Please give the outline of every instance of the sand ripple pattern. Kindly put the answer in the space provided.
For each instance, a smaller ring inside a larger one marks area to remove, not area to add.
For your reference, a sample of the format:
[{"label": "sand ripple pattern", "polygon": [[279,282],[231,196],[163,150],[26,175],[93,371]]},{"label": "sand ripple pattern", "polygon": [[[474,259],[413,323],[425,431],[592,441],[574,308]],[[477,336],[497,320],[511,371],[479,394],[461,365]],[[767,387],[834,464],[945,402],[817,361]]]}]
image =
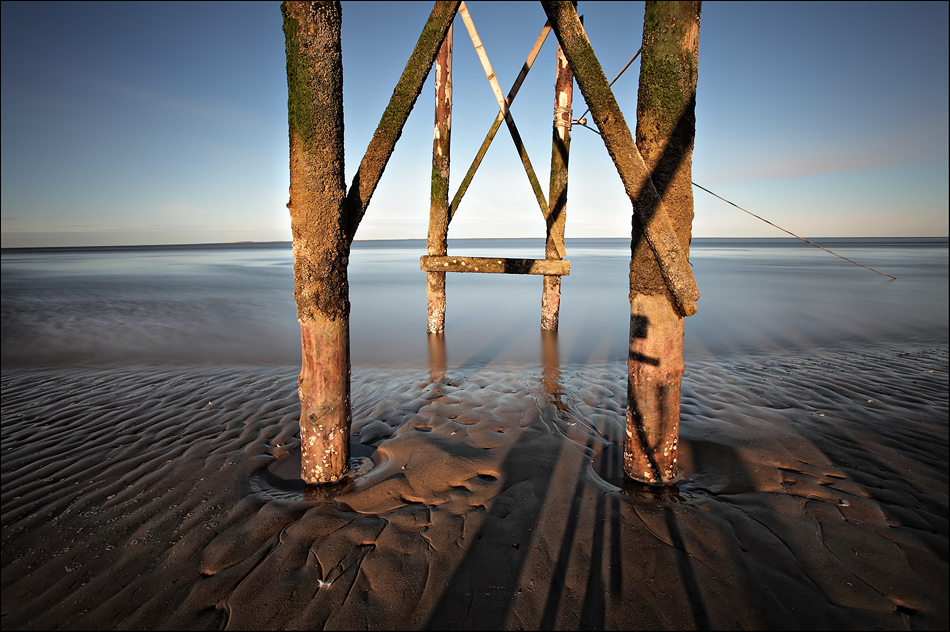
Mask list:
[{"label": "sand ripple pattern", "polygon": [[681,482],[666,491],[622,483],[617,473],[625,407],[625,366],[484,369],[433,377],[422,371],[380,370],[354,373],[354,445],[372,457],[374,468],[326,494],[269,494],[260,474],[298,452],[295,367],[28,370],[2,373],[2,620],[4,629],[103,628],[243,629],[784,628],[946,628],[948,624],[948,352],[942,347],[881,353],[769,357],[689,364],[683,391]]}]

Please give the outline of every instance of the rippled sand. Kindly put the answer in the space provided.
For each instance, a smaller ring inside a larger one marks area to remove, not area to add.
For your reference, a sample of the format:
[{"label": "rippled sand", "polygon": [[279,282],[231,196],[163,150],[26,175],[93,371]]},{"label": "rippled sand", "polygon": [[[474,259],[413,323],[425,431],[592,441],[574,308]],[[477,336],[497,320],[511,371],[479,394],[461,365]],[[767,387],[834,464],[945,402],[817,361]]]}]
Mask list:
[{"label": "rippled sand", "polygon": [[684,382],[680,451],[682,481],[665,491],[623,482],[619,459],[625,407],[625,366],[483,367],[437,375],[423,370],[353,370],[355,476],[331,490],[307,491],[296,479],[298,447],[296,367],[3,370],[2,380],[2,629],[99,628],[257,629],[580,628],[948,628],[948,351],[944,346],[816,356],[792,355],[689,362]]}]

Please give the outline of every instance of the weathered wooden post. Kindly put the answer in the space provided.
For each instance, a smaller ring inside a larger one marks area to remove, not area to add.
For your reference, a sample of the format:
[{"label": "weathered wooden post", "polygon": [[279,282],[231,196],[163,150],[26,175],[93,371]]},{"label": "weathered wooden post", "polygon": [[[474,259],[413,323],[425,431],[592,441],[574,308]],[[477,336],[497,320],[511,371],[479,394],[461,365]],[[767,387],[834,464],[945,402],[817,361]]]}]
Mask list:
[{"label": "weathered wooden post", "polygon": [[350,393],[349,310],[347,269],[350,245],[459,6],[459,1],[436,1],[347,192],[344,181],[343,108],[341,30],[341,7],[338,1],[284,2],[282,6],[287,62],[291,182],[289,207],[292,221],[295,291],[302,342],[302,369],[297,383],[301,405],[300,426],[302,459],[301,476],[306,484],[332,483],[343,478],[348,468],[351,416]]},{"label": "weathered wooden post", "polygon": [[[625,442],[625,472],[633,478],[650,483],[670,482],[677,477],[677,451],[679,431],[681,379],[684,371],[683,354],[684,318],[668,288],[644,232],[642,217],[650,213],[649,207],[633,214],[630,279],[631,318],[628,369],[628,431],[636,433],[634,440]],[[688,257],[693,215],[693,201],[691,181],[691,157],[695,128],[695,106],[701,2],[647,1],[645,11],[637,112],[636,143],[671,221],[682,252]],[[638,198],[636,204],[644,208],[650,201]]]},{"label": "weathered wooden post", "polygon": [[290,209],[293,240],[295,296],[302,343],[302,366],[297,385],[301,402],[300,427],[303,482],[317,484],[337,481],[345,474],[348,465],[351,416],[350,393],[349,315],[347,264],[349,252],[345,206],[343,111],[343,77],[341,39],[341,8],[339,2],[284,2],[282,8],[286,46],[290,151]]},{"label": "weathered wooden post", "polygon": [[[648,167],[635,142],[571,2],[541,1],[564,52],[633,206],[637,226],[632,243],[631,278],[631,321],[628,366],[628,405],[624,460],[625,473],[634,479],[653,484],[672,481],[676,476],[679,412],[679,390],[682,373],[682,317],[696,313],[697,287],[687,261],[692,204],[688,197],[689,215],[677,209],[675,222],[666,208],[668,190],[690,179],[689,151],[692,145],[700,2],[648,2],[644,30],[643,55],[651,47],[651,61],[642,60],[640,111],[652,111],[669,136],[649,138],[649,127],[644,127],[644,142],[657,149]],[[645,287],[635,253],[648,253],[652,267],[653,294],[642,293]],[[670,175],[654,184],[652,172],[662,164]],[[682,196],[668,198],[671,204],[687,204]],[[685,154],[682,140],[688,137]]]},{"label": "weathered wooden post", "polygon": [[[559,44],[556,56],[555,100],[551,166],[549,186],[549,203],[550,214],[546,219],[547,226],[545,255],[547,259],[562,260],[560,253],[564,251],[563,237],[566,222],[569,154],[572,113],[573,74],[562,49]],[[545,331],[558,331],[561,280],[561,276],[545,275],[543,280],[541,329]]]},{"label": "weathered wooden post", "polygon": [[[435,122],[434,126],[429,231],[427,239],[427,255],[447,255],[447,236],[450,217],[449,196],[450,153],[452,99],[452,61],[453,31],[450,26],[435,61]],[[429,334],[443,334],[444,328],[446,301],[446,272],[427,271],[427,330]]]}]

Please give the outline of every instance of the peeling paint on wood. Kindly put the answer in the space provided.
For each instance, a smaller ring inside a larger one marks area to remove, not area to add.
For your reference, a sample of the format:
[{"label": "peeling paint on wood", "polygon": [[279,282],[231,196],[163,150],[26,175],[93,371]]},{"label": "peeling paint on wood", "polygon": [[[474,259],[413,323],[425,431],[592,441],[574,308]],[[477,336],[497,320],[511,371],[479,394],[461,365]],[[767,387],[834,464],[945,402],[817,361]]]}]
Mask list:
[{"label": "peeling paint on wood", "polygon": [[[558,46],[556,57],[555,101],[552,140],[552,154],[549,187],[549,215],[546,219],[546,238],[545,255],[547,259],[556,260],[562,258],[567,209],[569,153],[570,148],[573,90],[573,75],[562,48]],[[554,276],[546,276],[543,284],[541,314],[541,330],[546,331],[557,331],[559,323],[559,314],[561,278]]]},{"label": "peeling paint on wood", "polygon": [[684,320],[665,296],[641,296],[636,297],[631,306],[631,317],[628,368],[627,431],[624,446],[624,469],[628,476],[645,483],[660,484],[674,481],[677,475],[677,454],[681,380],[684,370],[682,351]]}]

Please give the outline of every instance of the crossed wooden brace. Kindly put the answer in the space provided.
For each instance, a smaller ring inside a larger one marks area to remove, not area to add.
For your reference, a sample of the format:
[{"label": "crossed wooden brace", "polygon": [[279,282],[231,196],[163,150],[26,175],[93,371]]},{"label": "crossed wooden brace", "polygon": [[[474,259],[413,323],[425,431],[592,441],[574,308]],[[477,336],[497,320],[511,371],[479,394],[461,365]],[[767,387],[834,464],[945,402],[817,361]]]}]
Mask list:
[{"label": "crossed wooden brace", "polygon": [[[699,297],[698,288],[669,217],[587,37],[573,4],[569,1],[542,0],[542,5],[596,123],[634,209],[642,223],[646,239],[655,255],[659,268],[680,312],[687,317],[697,312],[695,302]],[[464,2],[436,2],[432,12],[357,172],[347,197],[349,236],[351,241],[378,182],[456,12],[460,12],[475,46],[500,108],[500,115],[506,122],[546,219],[550,212],[508,109],[513,95],[507,101],[501,92]],[[458,204],[453,199],[452,213]]]}]

